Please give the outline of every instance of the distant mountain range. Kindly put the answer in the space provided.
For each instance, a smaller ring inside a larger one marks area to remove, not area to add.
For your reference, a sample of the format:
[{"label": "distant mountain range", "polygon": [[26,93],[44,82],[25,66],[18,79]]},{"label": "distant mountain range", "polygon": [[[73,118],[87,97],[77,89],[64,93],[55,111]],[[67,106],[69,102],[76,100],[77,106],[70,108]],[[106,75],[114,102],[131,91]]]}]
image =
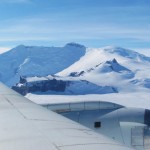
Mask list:
[{"label": "distant mountain range", "polygon": [[60,94],[71,95],[94,94],[100,94],[124,92],[132,92],[140,90],[146,91],[150,91],[150,57],[145,56],[134,51],[118,47],[114,47],[92,48],[88,48],[82,45],[75,43],[69,43],[62,47],[47,47],[27,46],[21,45],[17,47],[12,49],[6,53],[0,54],[0,80],[17,91],[18,91],[24,95],[28,93],[45,94]]}]

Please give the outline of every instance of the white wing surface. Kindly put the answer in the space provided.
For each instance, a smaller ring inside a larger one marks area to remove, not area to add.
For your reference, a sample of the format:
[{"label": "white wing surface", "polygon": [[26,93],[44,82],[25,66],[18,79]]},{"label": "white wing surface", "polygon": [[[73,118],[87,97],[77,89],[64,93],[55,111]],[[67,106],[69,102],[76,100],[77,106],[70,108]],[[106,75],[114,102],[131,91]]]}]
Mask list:
[{"label": "white wing surface", "polygon": [[109,139],[102,135],[100,135],[89,129],[83,126],[64,117],[33,103],[27,99],[8,88],[1,83],[0,84],[0,150],[98,150],[102,149],[103,150],[128,150],[130,149]]}]

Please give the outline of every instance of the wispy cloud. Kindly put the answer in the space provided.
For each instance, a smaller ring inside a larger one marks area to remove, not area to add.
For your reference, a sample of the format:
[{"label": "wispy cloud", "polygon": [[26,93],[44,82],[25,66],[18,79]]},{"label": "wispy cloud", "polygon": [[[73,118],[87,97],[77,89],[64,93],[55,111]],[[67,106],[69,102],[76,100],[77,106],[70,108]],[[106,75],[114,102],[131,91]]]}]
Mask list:
[{"label": "wispy cloud", "polygon": [[[9,42],[12,38],[12,41],[17,40],[48,40],[52,39],[63,40],[65,35],[65,39],[71,39],[69,40],[78,39],[97,39],[124,38],[141,40],[150,42],[150,31],[146,28],[140,29],[142,28],[136,27],[127,27],[117,24],[119,25],[109,24],[109,25],[104,23],[102,24],[95,24],[91,23],[87,24],[83,22],[79,24],[70,23],[70,24],[63,23],[60,21],[55,20],[46,18],[41,19],[34,17],[36,18],[31,18],[19,20],[10,20],[6,22],[5,21],[6,25],[5,27],[0,27],[0,32],[1,36],[0,41],[4,41],[8,40]],[[11,27],[8,25],[11,24]]]},{"label": "wispy cloud", "polygon": [[[59,42],[66,41],[86,41],[86,43],[92,43],[96,40],[98,44],[101,43],[108,44],[110,43],[122,46],[120,43],[124,45],[132,44],[137,47],[139,46],[144,47],[144,44],[150,47],[150,31],[150,27],[149,23],[150,15],[149,8],[140,5],[136,5],[136,9],[132,4],[130,7],[122,5],[118,5],[118,3],[113,3],[114,0],[112,0],[110,6],[114,7],[109,7],[104,4],[105,7],[101,7],[101,2],[106,0],[99,1],[97,5],[94,2],[76,0],[84,3],[86,2],[86,5],[78,5],[76,1],[62,4],[65,1],[53,0],[45,0],[44,3],[40,0],[37,4],[34,0],[0,0],[0,2],[7,3],[16,3],[21,4],[28,3],[32,3],[35,5],[28,5],[30,6],[25,8],[23,4],[21,8],[20,5],[13,5],[13,8],[9,13],[5,13],[6,8],[1,14],[5,14],[0,21],[0,44],[6,45],[12,43],[18,44],[35,43],[34,41],[39,41],[36,43],[44,43],[44,41],[55,41]],[[16,10],[14,8],[15,6]]]}]

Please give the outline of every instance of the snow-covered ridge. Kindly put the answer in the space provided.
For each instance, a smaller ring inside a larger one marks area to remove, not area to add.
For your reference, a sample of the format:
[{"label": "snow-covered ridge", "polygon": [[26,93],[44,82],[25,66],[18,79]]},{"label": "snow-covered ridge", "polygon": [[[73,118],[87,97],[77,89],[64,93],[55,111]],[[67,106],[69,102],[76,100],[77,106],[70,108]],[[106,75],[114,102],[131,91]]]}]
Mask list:
[{"label": "snow-covered ridge", "polygon": [[87,70],[83,70],[79,72],[72,72],[68,75],[73,77],[86,76],[88,74],[99,74],[114,73],[112,72],[116,73],[120,73],[120,75],[124,75],[124,78],[126,75],[126,78],[132,78],[134,77],[134,73],[132,71],[125,67],[119,64],[116,59],[112,59],[114,60],[107,61],[99,64]]},{"label": "snow-covered ridge", "polygon": [[44,76],[57,73],[63,70],[71,65],[77,61],[85,54],[86,50],[87,49],[83,46],[78,44],[73,43],[69,44],[68,44],[63,47],[48,47],[28,46],[20,45],[5,53],[0,55],[0,80],[6,84],[10,86],[13,85],[19,81],[19,77],[22,76]]},{"label": "snow-covered ridge", "polygon": [[150,57],[148,57],[142,54],[140,54],[132,50],[126,49],[120,47],[106,46],[108,47],[104,47],[103,49],[108,52],[114,54],[115,53],[123,57],[124,57],[137,60],[140,61],[138,60],[145,61],[149,61],[150,63]]},{"label": "snow-covered ridge", "polygon": [[98,48],[87,48],[86,50],[86,54],[78,61],[71,66],[64,70],[58,73],[58,75],[63,75],[65,76],[71,73],[72,72],[76,72],[78,69],[78,72],[80,72],[84,70],[88,70],[91,68],[107,61],[113,60],[115,58],[120,64],[120,65],[124,66],[130,70],[136,70],[135,64],[136,65],[141,65],[139,66],[145,65],[150,63],[150,57],[148,57],[142,54],[140,54],[134,51],[118,47],[106,46],[108,47]]}]

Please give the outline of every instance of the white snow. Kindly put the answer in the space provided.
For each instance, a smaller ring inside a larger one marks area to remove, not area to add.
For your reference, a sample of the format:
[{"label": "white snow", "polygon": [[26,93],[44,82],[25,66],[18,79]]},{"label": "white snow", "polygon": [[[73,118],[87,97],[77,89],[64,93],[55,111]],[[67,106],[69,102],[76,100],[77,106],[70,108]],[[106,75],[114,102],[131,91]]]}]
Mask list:
[{"label": "white snow", "polygon": [[50,75],[43,77],[33,76],[35,77],[28,77],[26,78],[27,82],[41,81],[52,79],[54,79],[54,77]]},{"label": "white snow", "polygon": [[66,103],[76,102],[87,101],[104,101],[111,102],[125,106],[129,107],[133,107],[140,108],[150,109],[150,102],[149,97],[150,99],[150,93],[148,92],[135,92],[131,93],[121,93],[103,94],[98,94],[80,95],[72,96],[60,95],[38,95],[32,94],[30,93],[26,95],[27,98],[34,102],[38,104],[49,104]]}]

